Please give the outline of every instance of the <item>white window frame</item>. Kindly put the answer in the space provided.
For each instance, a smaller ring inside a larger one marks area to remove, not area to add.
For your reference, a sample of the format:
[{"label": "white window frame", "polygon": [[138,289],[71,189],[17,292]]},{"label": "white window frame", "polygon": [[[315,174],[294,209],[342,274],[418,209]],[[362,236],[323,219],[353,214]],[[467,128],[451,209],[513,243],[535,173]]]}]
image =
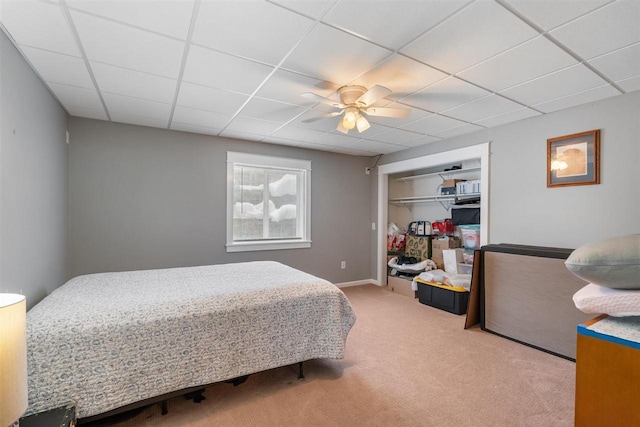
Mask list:
[{"label": "white window frame", "polygon": [[[227,233],[226,252],[232,252],[310,248],[311,242],[311,161],[228,151],[227,156]],[[298,194],[303,194],[298,200],[297,214],[302,221],[300,230],[302,237],[298,239],[268,240],[234,241],[233,234],[233,201],[234,165],[240,165],[264,168],[277,168],[292,169],[302,171],[302,178],[298,185]]]}]

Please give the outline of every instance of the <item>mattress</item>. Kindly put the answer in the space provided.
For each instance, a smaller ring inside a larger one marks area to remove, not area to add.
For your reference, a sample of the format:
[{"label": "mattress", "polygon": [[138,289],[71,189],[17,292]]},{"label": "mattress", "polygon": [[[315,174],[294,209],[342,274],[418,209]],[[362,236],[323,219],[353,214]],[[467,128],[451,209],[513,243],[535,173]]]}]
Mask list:
[{"label": "mattress", "polygon": [[188,388],[213,383],[314,358],[343,358],[347,334],[355,321],[355,315],[347,299],[339,289],[327,281],[276,262],[264,261],[196,267],[95,274],[76,277],[57,289],[27,312],[29,415],[75,401],[79,418],[101,414],[129,404]]}]

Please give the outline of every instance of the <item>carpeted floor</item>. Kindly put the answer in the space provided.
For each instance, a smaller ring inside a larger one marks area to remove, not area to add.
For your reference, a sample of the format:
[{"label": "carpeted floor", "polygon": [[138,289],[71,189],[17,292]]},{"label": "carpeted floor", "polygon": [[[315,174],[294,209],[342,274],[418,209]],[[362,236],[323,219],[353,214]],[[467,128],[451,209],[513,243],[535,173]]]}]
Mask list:
[{"label": "carpeted floor", "polygon": [[357,321],[348,338],[346,357],[342,360],[316,360],[305,363],[305,380],[297,380],[297,365],[251,375],[247,382],[236,387],[230,384],[216,384],[206,389],[203,403],[194,403],[181,397],[168,400],[169,414],[161,416],[159,404],[151,406],[126,421],[111,420],[106,424],[125,427],[144,426],[461,426],[573,426],[575,363],[482,331],[477,327],[463,330],[465,318],[423,305],[416,301],[372,285],[343,288],[355,309]]}]

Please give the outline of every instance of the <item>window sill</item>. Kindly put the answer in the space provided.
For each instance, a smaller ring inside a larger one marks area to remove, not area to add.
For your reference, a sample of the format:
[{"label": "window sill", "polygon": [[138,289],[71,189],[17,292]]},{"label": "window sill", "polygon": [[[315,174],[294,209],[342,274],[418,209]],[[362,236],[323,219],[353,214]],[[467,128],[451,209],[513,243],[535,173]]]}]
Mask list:
[{"label": "window sill", "polygon": [[236,243],[228,243],[226,246],[226,252],[239,252],[252,251],[275,250],[310,248],[311,246],[311,241],[270,241],[266,242],[258,242]]}]

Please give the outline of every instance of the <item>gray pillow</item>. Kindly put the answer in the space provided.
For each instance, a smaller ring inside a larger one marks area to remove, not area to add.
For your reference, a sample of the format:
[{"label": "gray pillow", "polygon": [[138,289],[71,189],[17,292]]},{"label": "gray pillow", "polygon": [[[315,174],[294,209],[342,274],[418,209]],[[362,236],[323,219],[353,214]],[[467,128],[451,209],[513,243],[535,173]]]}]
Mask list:
[{"label": "gray pillow", "polygon": [[584,280],[594,284],[611,288],[626,289],[640,289],[640,233],[626,236],[605,239],[586,244],[574,250],[565,262],[566,267],[574,274]]}]

